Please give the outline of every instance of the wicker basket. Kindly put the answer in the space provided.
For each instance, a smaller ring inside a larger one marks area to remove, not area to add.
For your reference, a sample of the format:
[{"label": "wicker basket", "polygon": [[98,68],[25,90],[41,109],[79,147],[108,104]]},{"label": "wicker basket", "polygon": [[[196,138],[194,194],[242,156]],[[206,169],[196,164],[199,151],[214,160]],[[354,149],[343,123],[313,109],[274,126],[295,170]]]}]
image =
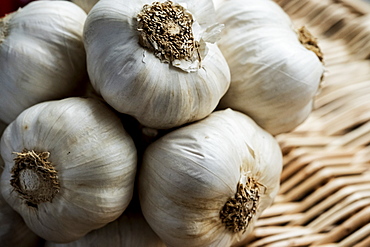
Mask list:
[{"label": "wicker basket", "polygon": [[370,247],[370,59],[370,5],[360,0],[275,0],[290,16],[297,27],[304,25],[316,36],[323,52],[327,70],[321,90],[315,101],[315,109],[307,120],[293,132],[276,136],[284,153],[284,166],[280,192],[273,205],[265,211],[257,222],[255,229],[248,239],[247,247],[266,246],[288,247],[293,246],[327,246]]}]

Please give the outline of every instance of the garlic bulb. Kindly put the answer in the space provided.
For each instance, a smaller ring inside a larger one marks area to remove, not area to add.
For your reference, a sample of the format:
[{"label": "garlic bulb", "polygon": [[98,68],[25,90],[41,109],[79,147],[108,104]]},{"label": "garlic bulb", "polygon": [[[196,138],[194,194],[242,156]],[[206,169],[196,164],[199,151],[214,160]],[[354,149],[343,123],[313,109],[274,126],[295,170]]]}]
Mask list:
[{"label": "garlic bulb", "polygon": [[132,197],[137,163],[136,149],[132,139],[125,130],[116,114],[104,103],[96,99],[82,98],[77,97],[40,103],[25,110],[4,131],[1,141],[1,152],[5,165],[1,178],[1,192],[8,204],[22,216],[28,227],[38,235],[47,240],[57,242],[70,242],[80,238],[92,230],[102,227],[118,218],[127,207]]},{"label": "garlic bulb", "polygon": [[204,118],[214,110],[229,86],[230,80],[230,71],[224,58],[215,43],[223,26],[215,22],[215,11],[211,0],[198,1],[194,0],[174,2],[168,1],[151,2],[147,0],[100,0],[89,13],[86,22],[84,32],[84,41],[86,49],[88,74],[95,89],[115,110],[133,116],[143,125],[151,128],[166,129]]},{"label": "garlic bulb", "polygon": [[86,64],[86,55],[82,40],[83,27],[87,15],[79,6],[67,1],[35,1],[0,19],[0,120],[8,124],[12,121],[25,109],[35,104],[48,100],[63,98],[69,96],[76,95],[76,91],[84,87],[84,80],[87,75]]},{"label": "garlic bulb", "polygon": [[203,120],[191,124],[173,131],[157,140],[148,147],[144,154],[143,161],[139,176],[139,196],[143,214],[151,227],[165,243],[169,247],[229,246],[241,243],[252,230],[256,220],[264,209],[270,205],[278,192],[282,167],[282,155],[277,142],[272,136],[257,125],[248,116],[230,109],[216,111]]},{"label": "garlic bulb", "polygon": [[72,2],[76,4],[82,8],[87,14],[91,9],[99,0],[72,0]]},{"label": "garlic bulb", "polygon": [[117,247],[165,247],[164,243],[151,229],[140,211],[126,210],[118,219],[97,230],[92,231],[83,237],[73,242],[63,244],[59,244],[51,242],[46,242],[45,247],[100,247],[104,246]]},{"label": "garlic bulb", "polygon": [[324,66],[322,62],[322,54],[317,44],[316,38],[311,35],[306,28],[295,30],[289,16],[283,11],[281,7],[271,0],[227,0],[217,4],[217,21],[225,25],[218,44],[230,67],[231,75],[231,84],[228,91],[221,101],[219,109],[231,107],[250,116],[262,127],[274,135],[285,132],[289,132],[304,121],[312,110],[314,98],[318,91],[324,72]]}]

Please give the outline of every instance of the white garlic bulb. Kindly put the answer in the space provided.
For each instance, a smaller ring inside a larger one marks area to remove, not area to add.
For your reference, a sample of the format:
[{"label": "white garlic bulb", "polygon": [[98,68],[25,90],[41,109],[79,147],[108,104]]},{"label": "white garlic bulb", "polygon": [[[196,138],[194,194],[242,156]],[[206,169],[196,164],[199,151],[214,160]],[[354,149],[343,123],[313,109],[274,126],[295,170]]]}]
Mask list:
[{"label": "white garlic bulb", "polygon": [[33,105],[48,100],[57,99],[76,95],[76,91],[84,87],[84,80],[87,76],[86,63],[86,55],[82,40],[83,27],[87,14],[77,5],[67,1],[35,1],[0,19],[0,120],[8,124],[12,121],[25,109]]},{"label": "white garlic bulb", "polygon": [[99,0],[72,0],[72,2],[76,4],[82,8],[87,14],[91,9]]},{"label": "white garlic bulb", "polygon": [[144,153],[142,165],[139,176],[139,196],[143,214],[151,227],[165,243],[168,247],[178,247],[229,246],[240,243],[245,239],[252,230],[256,220],[264,209],[270,205],[278,192],[282,167],[282,155],[278,143],[270,134],[259,127],[254,121],[244,114],[229,109],[221,111],[216,111],[204,119],[173,131],[162,137],[151,144]]},{"label": "white garlic bulb", "polygon": [[95,99],[73,97],[60,100],[50,101],[37,104],[23,111],[4,131],[1,141],[1,152],[5,165],[1,178],[1,192],[8,204],[22,216],[28,227],[38,235],[47,240],[57,242],[68,242],[76,240],[89,232],[117,219],[127,207],[132,197],[137,163],[137,155],[133,140],[124,129],[122,124],[116,113],[103,102]]},{"label": "white garlic bulb", "polygon": [[87,56],[87,67],[89,76],[96,91],[101,94],[105,101],[118,111],[133,116],[144,126],[159,129],[171,128],[206,117],[214,110],[229,86],[230,80],[230,73],[227,63],[215,43],[223,26],[215,22],[215,13],[213,4],[211,0],[167,1],[151,2],[147,0],[100,0],[89,13],[86,22],[84,32],[84,40]]},{"label": "white garlic bulb", "polygon": [[274,135],[292,130],[306,119],[312,110],[314,98],[318,92],[325,68],[322,62],[322,54],[317,44],[317,40],[304,28],[296,31],[289,17],[280,6],[271,0],[227,0],[217,4],[217,21],[225,25],[218,44],[230,67],[231,75],[231,84],[228,91],[221,101],[220,109],[229,107],[242,112],[250,116],[262,127]]},{"label": "white garlic bulb", "polygon": [[104,246],[115,247],[166,247],[163,242],[153,231],[148,224],[140,211],[134,211],[128,209],[116,220],[99,229],[92,231],[83,237],[75,241],[69,243],[61,244],[50,242],[46,242],[45,247],[100,247]]}]

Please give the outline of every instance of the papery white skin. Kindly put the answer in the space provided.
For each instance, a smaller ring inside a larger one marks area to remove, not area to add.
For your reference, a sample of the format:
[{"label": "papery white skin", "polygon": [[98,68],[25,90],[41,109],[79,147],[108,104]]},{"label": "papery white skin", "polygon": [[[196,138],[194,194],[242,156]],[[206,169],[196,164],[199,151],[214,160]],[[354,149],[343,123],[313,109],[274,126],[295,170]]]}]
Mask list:
[{"label": "papery white skin", "polygon": [[229,0],[213,0],[213,2],[215,9],[219,9],[217,8],[224,2]]},{"label": "papery white skin", "polygon": [[[229,86],[230,80],[230,73],[227,63],[216,45],[209,43],[201,47],[201,53],[206,54],[201,61],[202,67],[196,72],[186,72],[169,64],[161,62],[153,53],[139,44],[139,33],[137,29],[136,16],[141,10],[143,5],[153,3],[146,0],[130,0],[126,1],[112,0],[100,0],[88,14],[84,32],[84,39],[87,55],[87,65],[89,76],[94,87],[110,105],[118,111],[135,117],[142,125],[153,128],[164,129],[175,127],[190,122],[204,118],[214,110]],[[193,16],[200,29],[195,28],[199,36],[210,41],[214,41],[214,37],[210,37],[205,30],[216,36],[220,28],[213,28],[215,23],[213,2],[209,0],[196,1],[190,0],[182,4]],[[189,66],[189,70],[193,70],[191,65],[184,63],[180,66]]]},{"label": "papery white skin", "polygon": [[92,8],[99,0],[72,0],[72,2],[76,4],[82,8],[86,13],[90,13],[89,12]]},{"label": "papery white skin", "polygon": [[82,40],[83,28],[87,15],[81,8],[71,2],[63,1],[35,1],[5,17],[9,33],[0,39],[0,120],[6,123],[10,123],[25,109],[35,104],[48,100],[58,99],[76,95],[76,90],[83,89],[85,79],[87,75],[86,66],[86,55]]},{"label": "papery white skin", "polygon": [[230,67],[231,73],[231,84],[228,91],[221,101],[220,108],[232,108],[245,113],[251,117],[261,126],[274,135],[292,130],[304,121],[312,111],[314,98],[318,92],[324,70],[324,66],[315,53],[305,48],[299,41],[289,16],[283,11],[281,7],[271,0],[227,0],[217,4],[217,21],[226,25],[218,44]]},{"label": "papery white skin", "polygon": [[69,243],[61,244],[50,242],[46,242],[45,247],[100,247],[104,246],[121,247],[166,247],[163,242],[152,230],[146,221],[141,212],[137,212],[130,210],[126,210],[118,219],[99,229],[93,231],[81,238],[75,241]]},{"label": "papery white skin", "polygon": [[[22,215],[28,227],[44,239],[56,242],[68,242],[76,240],[92,230],[99,228],[119,217],[126,208],[132,198],[137,161],[136,149],[132,139],[124,129],[120,120],[110,108],[100,101],[94,99],[74,98],[68,98],[63,100],[40,103],[22,112],[6,129],[1,140],[1,154],[5,162],[5,166],[1,179],[1,191],[4,198],[12,208]],[[49,160],[58,172],[60,190],[51,202],[38,203],[38,209],[28,206],[10,184],[11,170],[14,165],[15,152],[22,152],[24,148],[41,152],[46,151],[50,152]]]},{"label": "papery white skin", "polygon": [[[41,242],[41,238],[39,237],[27,227],[21,216],[15,211],[10,207],[0,194],[0,240],[1,246],[8,247],[16,246],[29,247],[36,247],[40,246]],[[1,156],[0,159],[0,165],[3,165],[1,161]]]},{"label": "papery white skin", "polygon": [[[241,113],[229,109],[214,112],[205,119],[173,131],[151,144],[145,152],[139,178],[139,195],[143,213],[150,226],[167,245],[173,247],[190,246],[194,247],[209,246],[228,246],[240,244],[252,230],[256,220],[264,209],[270,205],[278,192],[282,167],[282,154],[276,140],[268,133],[255,124],[253,120]],[[266,188],[260,199],[257,211],[245,232],[234,233],[226,228],[220,218],[220,211],[226,202],[235,195],[238,183],[244,181],[247,176],[253,177]]]}]

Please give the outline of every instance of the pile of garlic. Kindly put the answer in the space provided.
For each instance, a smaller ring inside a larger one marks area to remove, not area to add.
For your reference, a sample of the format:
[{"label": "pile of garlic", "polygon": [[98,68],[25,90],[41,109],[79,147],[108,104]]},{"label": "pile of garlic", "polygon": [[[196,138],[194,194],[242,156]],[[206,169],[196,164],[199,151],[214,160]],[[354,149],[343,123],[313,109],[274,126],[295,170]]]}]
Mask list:
[{"label": "pile of garlic", "polygon": [[274,135],[292,130],[308,117],[323,77],[324,69],[322,55],[315,38],[304,27],[296,30],[283,10],[271,0],[159,0],[98,0],[50,1],[34,1],[0,20],[0,111],[1,145],[0,213],[0,225],[10,226],[0,230],[0,242],[7,246],[103,246],[167,246],[171,247],[242,246],[262,212],[272,204],[278,192],[282,167],[282,153]]}]

